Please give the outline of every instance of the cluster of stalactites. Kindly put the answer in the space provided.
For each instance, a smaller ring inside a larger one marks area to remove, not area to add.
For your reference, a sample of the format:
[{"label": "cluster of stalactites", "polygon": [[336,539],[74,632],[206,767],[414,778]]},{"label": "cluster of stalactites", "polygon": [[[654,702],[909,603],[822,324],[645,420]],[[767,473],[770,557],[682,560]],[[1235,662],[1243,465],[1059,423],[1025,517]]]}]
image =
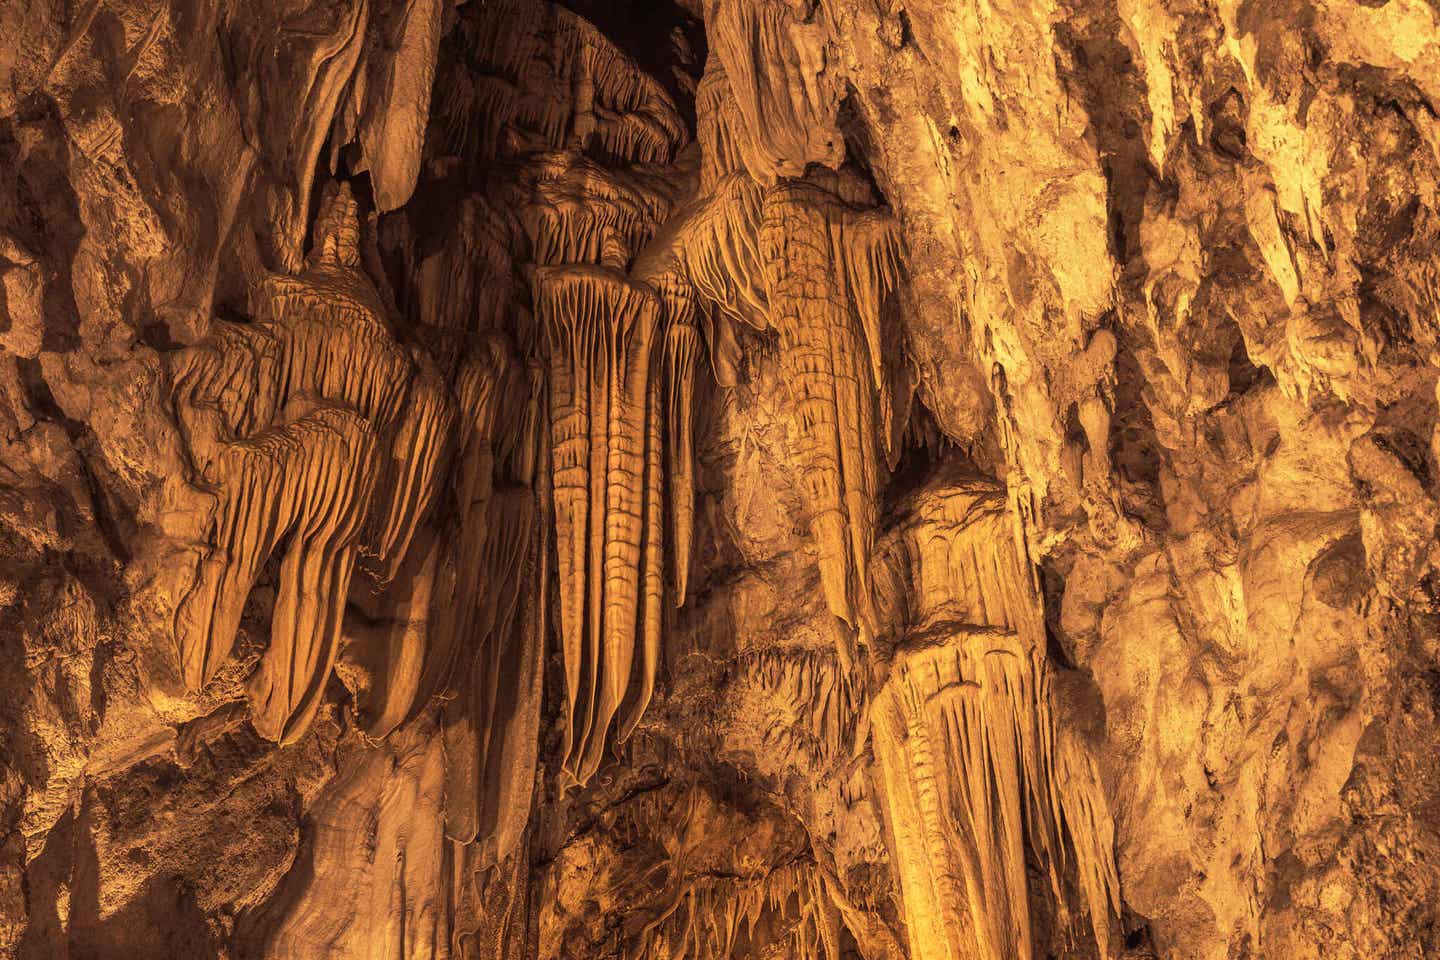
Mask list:
[{"label": "cluster of stalactites", "polygon": [[543,467],[543,377],[534,364],[522,361],[503,335],[493,333],[477,339],[455,363],[452,381],[455,397],[452,468],[442,492],[446,521],[423,527],[396,581],[380,591],[352,591],[343,677],[350,683],[363,731],[376,740],[388,737],[428,704],[438,704],[439,735],[444,744],[443,802],[445,834],[460,843],[476,845],[470,859],[488,867],[513,852],[528,819],[536,756],[546,620],[545,585],[548,579],[547,477]]},{"label": "cluster of stalactites", "polygon": [[[489,159],[515,149],[593,147],[608,158],[620,162],[669,163],[688,136],[684,122],[664,89],[588,21],[559,5],[539,0],[505,0],[473,6],[461,13],[459,24],[466,55],[445,80],[441,112],[447,119],[447,147],[457,155],[473,151]],[[507,137],[521,142],[507,145]]]},{"label": "cluster of stalactites", "polygon": [[394,339],[377,290],[360,269],[354,199],[343,185],[322,209],[315,228],[316,241],[305,272],[297,277],[275,274],[261,281],[252,299],[252,313],[273,333],[279,347],[274,399],[279,407],[295,396],[317,396],[349,405],[369,421],[381,437],[379,489],[386,494],[376,502],[360,544],[367,570],[381,583],[389,582],[404,557],[417,524],[436,487],[452,410],[439,372],[424,350],[404,347]]},{"label": "cluster of stalactites", "polygon": [[631,958],[683,957],[687,960],[719,960],[739,956],[784,956],[796,960],[842,960],[844,921],[820,871],[809,863],[791,863],[754,878],[704,877],[691,881],[660,915],[639,932]]},{"label": "cluster of stalactites", "polygon": [[826,762],[842,757],[853,740],[856,714],[859,708],[850,679],[834,649],[766,649],[740,658],[745,679],[788,708],[770,717],[761,738],[765,746],[790,751],[799,748]]},{"label": "cluster of stalactites", "polygon": [[262,288],[258,323],[217,322],[208,338],[176,355],[171,364],[171,400],[199,480],[215,494],[213,517],[194,583],[177,606],[176,631],[184,680],[194,689],[209,681],[231,650],[246,597],[272,551],[284,548],[269,647],[250,683],[257,730],[287,743],[305,732],[335,660],[345,595],[357,557],[379,583],[394,576],[437,486],[452,410],[435,370],[396,344],[375,305],[379,298],[358,270],[354,202],[344,188],[328,198],[319,220],[309,267],[300,277],[272,277]]},{"label": "cluster of stalactites", "polygon": [[636,726],[652,695],[660,650],[663,579],[661,377],[652,374],[665,310],[652,288],[605,267],[583,265],[537,269],[534,284],[537,315],[544,328],[548,355],[553,494],[560,595],[560,624],[568,710],[562,768],[575,782],[586,783],[600,765],[612,725],[617,723],[616,740],[623,743]]},{"label": "cluster of stalactites", "polygon": [[882,781],[887,823],[915,960],[1026,960],[1033,955],[1026,850],[1040,866],[1063,924],[1070,922],[1071,889],[1079,889],[1101,957],[1110,957],[1110,924],[1119,907],[1111,822],[1093,762],[1074,739],[1057,731],[1052,716],[1043,622],[1002,494],[973,484],[934,498],[922,497],[907,537],[914,595],[911,629],[897,648],[886,682],[872,701],[871,726]]},{"label": "cluster of stalactites", "polygon": [[893,438],[898,435],[886,367],[883,318],[902,277],[897,226],[887,210],[873,206],[868,185],[847,172],[812,172],[809,179],[762,187],[740,170],[727,170],[723,145],[738,143],[721,117],[731,100],[717,69],[712,69],[701,87],[700,118],[702,137],[711,129],[702,164],[702,181],[712,181],[706,196],[685,210],[670,229],[674,265],[692,289],[707,330],[717,377],[729,378],[724,348],[731,322],[779,332],[781,372],[797,404],[798,433],[807,504],[821,560],[822,584],[830,611],[853,625],[871,627],[867,561],[872,547],[881,449],[887,463],[894,463]]},{"label": "cluster of stalactites", "polygon": [[531,262],[538,265],[601,264],[623,271],[652,238],[659,225],[669,217],[676,203],[677,179],[671,171],[639,165],[622,170],[610,170],[571,150],[542,153],[530,158],[520,172],[514,204],[518,212]]}]

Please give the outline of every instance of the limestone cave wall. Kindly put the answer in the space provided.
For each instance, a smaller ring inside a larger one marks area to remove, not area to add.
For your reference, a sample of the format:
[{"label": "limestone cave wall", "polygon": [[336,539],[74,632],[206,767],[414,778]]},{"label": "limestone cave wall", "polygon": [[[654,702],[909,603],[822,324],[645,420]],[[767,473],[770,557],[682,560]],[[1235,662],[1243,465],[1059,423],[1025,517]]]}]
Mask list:
[{"label": "limestone cave wall", "polygon": [[1412,960],[1440,955],[1440,8],[1433,0],[112,0],[0,0],[0,957],[450,960]]}]

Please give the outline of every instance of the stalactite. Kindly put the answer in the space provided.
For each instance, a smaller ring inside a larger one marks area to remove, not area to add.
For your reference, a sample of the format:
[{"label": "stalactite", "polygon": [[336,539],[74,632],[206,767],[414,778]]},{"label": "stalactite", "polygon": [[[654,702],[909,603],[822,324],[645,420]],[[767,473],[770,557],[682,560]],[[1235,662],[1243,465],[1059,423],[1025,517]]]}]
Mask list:
[{"label": "stalactite", "polygon": [[489,503],[490,519],[481,569],[487,573],[477,605],[480,612],[468,642],[469,665],[454,678],[454,696],[443,707],[446,754],[446,835],[467,844],[482,836],[483,827],[497,815],[483,803],[493,773],[492,742],[496,729],[508,719],[500,714],[501,686],[520,679],[512,675],[515,648],[525,642],[516,635],[515,625],[524,573],[533,573],[534,493],[526,487],[498,491]]},{"label": "stalactite", "polygon": [[878,392],[885,382],[873,374],[879,368],[879,310],[885,294],[896,285],[898,266],[893,235],[882,213],[856,210],[833,195],[801,182],[774,187],[765,194],[760,242],[771,322],[780,333],[782,370],[796,404],[807,499],[820,558],[822,585],[831,611],[854,626],[872,624],[868,564],[873,543],[879,458],[876,449]]},{"label": "stalactite", "polygon": [[251,300],[255,316],[268,322],[281,344],[281,369],[276,372],[280,402],[294,395],[312,394],[350,404],[373,424],[382,437],[382,476],[377,485],[387,496],[375,504],[360,549],[379,582],[388,581],[402,560],[416,524],[432,498],[452,414],[439,375],[422,351],[405,349],[393,339],[385,320],[386,311],[373,285],[359,270],[358,230],[355,221],[355,202],[345,186],[329,197],[315,228],[317,242],[308,259],[308,269],[297,277],[273,274],[262,281]]},{"label": "stalactite", "polygon": [[[597,770],[610,727],[629,686],[638,627],[652,628],[656,621],[644,616],[652,594],[647,559],[660,549],[648,550],[651,508],[653,432],[647,425],[655,421],[651,371],[662,306],[653,290],[600,266],[538,269],[535,280],[537,309],[548,338],[555,513],[561,596],[561,630],[569,714],[564,751],[566,773],[582,784]],[[648,692],[654,680],[649,640],[642,647],[642,688]]]},{"label": "stalactite", "polygon": [[253,718],[262,735],[288,742],[303,732],[317,706],[336,654],[341,614],[354,559],[354,548],[373,482],[375,437],[365,422],[344,408],[321,407],[282,426],[249,438],[230,441],[191,433],[192,455],[203,459],[203,480],[216,494],[212,552],[201,561],[194,585],[177,606],[176,631],[185,682],[195,689],[207,682],[230,653],[245,601],[265,561],[279,544],[288,544],[281,566],[269,647],[251,684]]},{"label": "stalactite", "polygon": [[672,529],[674,533],[674,580],[677,606],[682,605],[686,596],[693,535],[695,484],[693,460],[694,442],[692,415],[696,369],[700,352],[699,331],[693,323],[672,313],[672,318],[666,332],[665,367],[667,386],[666,409],[668,414],[667,459],[670,493],[672,500]]},{"label": "stalactite", "polygon": [[379,296],[360,271],[355,203],[345,188],[329,192],[317,221],[307,268],[299,277],[271,276],[262,281],[254,296],[258,323],[215,322],[210,337],[172,357],[170,397],[191,457],[203,481],[218,488],[215,531],[195,584],[179,605],[175,628],[186,682],[196,688],[208,681],[231,648],[245,600],[266,557],[283,540],[289,544],[282,563],[269,647],[249,683],[255,724],[264,735],[288,741],[305,732],[335,660],[343,607],[357,556],[381,585],[396,574],[437,485],[452,413],[438,375],[420,354],[405,351],[390,337]]},{"label": "stalactite", "polygon": [[645,520],[641,559],[642,606],[638,634],[641,647],[639,686],[626,691],[617,726],[617,742],[624,743],[630,738],[652,699],[658,669],[664,623],[663,605],[665,532],[663,511],[662,410],[662,389],[660,377],[650,376],[647,397],[645,443]]},{"label": "stalactite", "polygon": [[[445,5],[439,0],[420,0],[399,7],[374,9],[374,47],[392,54],[388,56],[369,55],[363,73],[358,71],[351,83],[349,110],[356,115],[353,139],[358,141],[362,158],[356,169],[369,171],[377,211],[395,210],[411,197],[418,177]],[[339,148],[352,140],[351,136],[332,136],[332,148]]]},{"label": "stalactite", "polygon": [[1029,958],[1033,951],[1026,872],[1027,846],[1040,866],[1063,924],[1068,922],[1070,882],[1079,888],[1101,956],[1110,956],[1109,928],[1118,900],[1109,815],[1092,765],[1075,743],[1058,751],[1051,709],[1044,629],[1023,557],[1013,538],[1003,494],[981,483],[963,481],[923,493],[904,529],[916,600],[913,627],[900,642],[871,710],[874,747],[882,780],[887,822],[913,953],[917,960]]},{"label": "stalactite", "polygon": [[489,539],[495,478],[497,420],[519,389],[514,378],[514,364],[508,344],[500,336],[490,336],[463,360],[456,378],[457,408],[456,456],[451,485],[460,526],[449,539],[449,552],[442,566],[446,586],[438,591],[432,605],[434,611],[423,673],[418,685],[418,699],[420,703],[448,687],[460,657],[473,642],[485,613],[486,586],[499,572],[486,567],[486,549]]}]

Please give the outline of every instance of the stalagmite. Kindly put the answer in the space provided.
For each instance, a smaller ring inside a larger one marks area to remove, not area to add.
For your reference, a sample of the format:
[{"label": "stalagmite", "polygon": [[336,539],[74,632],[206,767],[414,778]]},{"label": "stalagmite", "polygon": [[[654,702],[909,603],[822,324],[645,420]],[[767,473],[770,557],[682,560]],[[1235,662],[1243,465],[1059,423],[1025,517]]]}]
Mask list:
[{"label": "stalagmite", "polygon": [[672,313],[665,340],[666,408],[668,415],[668,431],[666,439],[668,473],[672,500],[674,575],[677,606],[683,604],[686,595],[693,534],[695,482],[693,463],[694,437],[692,419],[696,370],[700,351],[700,340],[697,328],[689,319]]}]

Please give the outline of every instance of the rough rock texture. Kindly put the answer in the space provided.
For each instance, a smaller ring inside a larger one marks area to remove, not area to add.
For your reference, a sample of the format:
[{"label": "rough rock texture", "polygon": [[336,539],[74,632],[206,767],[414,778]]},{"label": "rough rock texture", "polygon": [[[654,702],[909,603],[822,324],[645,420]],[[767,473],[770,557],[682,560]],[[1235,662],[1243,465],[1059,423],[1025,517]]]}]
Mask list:
[{"label": "rough rock texture", "polygon": [[1430,0],[395,0],[11,0],[0,5],[0,957],[489,960],[1120,960],[1408,960],[1440,954],[1440,5]]}]

